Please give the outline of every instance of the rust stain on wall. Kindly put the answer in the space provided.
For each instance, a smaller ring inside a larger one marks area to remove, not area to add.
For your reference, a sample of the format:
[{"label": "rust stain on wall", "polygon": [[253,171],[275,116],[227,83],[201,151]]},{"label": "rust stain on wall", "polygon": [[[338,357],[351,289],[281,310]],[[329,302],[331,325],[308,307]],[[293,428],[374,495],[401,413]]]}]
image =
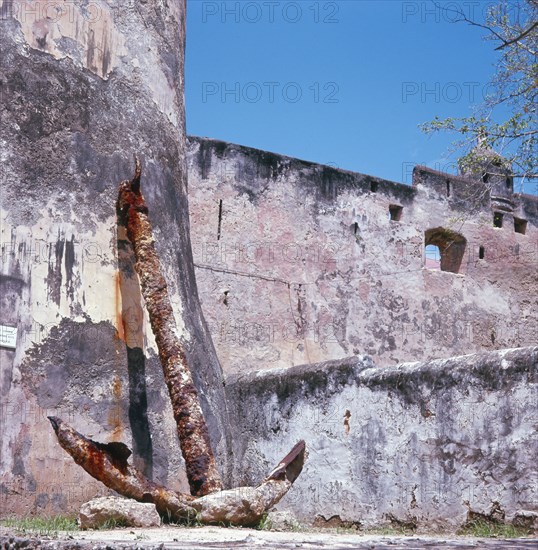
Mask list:
[{"label": "rust stain on wall", "polygon": [[346,410],[344,416],[344,429],[346,436],[349,434],[350,428],[350,422],[351,412],[348,410]]},{"label": "rust stain on wall", "polygon": [[108,417],[108,422],[112,430],[111,441],[121,441],[123,434],[123,426],[121,421],[122,407],[122,386],[120,377],[115,374],[112,384],[113,405],[110,409]]}]

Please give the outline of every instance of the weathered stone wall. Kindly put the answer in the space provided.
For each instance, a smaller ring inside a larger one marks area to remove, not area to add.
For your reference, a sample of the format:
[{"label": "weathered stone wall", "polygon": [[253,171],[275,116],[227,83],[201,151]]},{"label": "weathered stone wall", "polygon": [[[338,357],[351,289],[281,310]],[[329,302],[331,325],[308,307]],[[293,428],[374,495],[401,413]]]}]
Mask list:
[{"label": "weathered stone wall", "polygon": [[[189,137],[189,198],[193,249],[198,287],[204,312],[225,372],[240,372],[331,360],[355,354],[370,354],[378,366],[394,365],[400,362],[446,357],[479,351],[534,345],[538,340],[538,269],[538,198],[514,193],[510,181],[501,189],[473,180],[416,167],[410,186],[219,141]],[[446,252],[446,271],[424,268],[425,243],[438,244],[451,243]],[[493,227],[494,211],[504,214],[502,228]],[[515,232],[514,219],[526,222],[525,233]]]},{"label": "weathered stone wall", "polygon": [[152,478],[178,488],[185,484],[181,455],[164,381],[134,272],[132,250],[124,234],[118,232],[115,207],[119,181],[133,177],[135,152],[141,156],[143,167],[142,187],[149,206],[157,246],[165,271],[178,324],[197,383],[205,388],[202,398],[212,438],[225,470],[227,462],[226,439],[227,423],[221,370],[198,303],[190,250],[186,181],[183,88],[183,58],[185,34],[185,6],[183,0],[141,2],[118,0],[84,2],[0,1],[1,185],[1,217],[0,324],[18,330],[15,348],[0,346],[1,380],[0,513],[53,513],[73,509],[104,488],[84,473],[58,445],[46,416],[53,413],[99,441],[124,441],[134,450],[134,462]]},{"label": "weathered stone wall", "polygon": [[[298,440],[303,429],[294,420],[312,414],[332,415],[323,403],[340,415],[349,411],[335,481],[356,486],[361,502],[371,503],[391,480],[378,470],[383,443],[393,450],[402,433],[368,420],[355,441],[352,422],[367,410],[367,419],[384,413],[377,400],[361,402],[363,392],[395,370],[360,372],[360,392],[350,381],[347,360],[319,378],[316,365],[307,370],[307,395],[295,388],[296,371],[282,372],[282,384],[303,403],[295,409],[281,396],[259,392],[259,404],[233,380],[228,394],[234,415],[228,420],[221,370],[209,332],[228,373],[312,363],[362,353],[372,355],[379,366],[481,350],[528,345],[536,341],[537,311],[535,305],[538,204],[534,198],[507,192],[500,201],[482,184],[417,168],[412,187],[211,140],[192,139],[189,146],[189,191],[197,279],[204,308],[200,308],[191,259],[187,197],[183,100],[184,2],[97,0],[93,2],[0,1],[1,211],[0,325],[7,327],[0,348],[1,383],[0,506],[2,515],[74,511],[83,501],[107,491],[83,472],[59,446],[45,416],[55,414],[99,441],[123,441],[133,448],[133,462],[149,476],[173,488],[186,488],[175,425],[134,270],[131,245],[117,225],[115,203],[119,181],[133,175],[132,153],[139,152],[144,168],[142,182],[181,337],[198,386],[213,442],[225,478],[229,467],[230,423],[236,438],[235,482],[250,465],[252,477],[274,460],[265,444],[272,436],[277,454],[288,446],[280,432]],[[444,401],[438,397],[439,410],[423,409],[419,417],[411,397],[392,398],[392,382],[381,386],[387,409],[409,431],[414,422],[442,423]],[[460,235],[444,260],[453,272],[423,269],[424,242],[443,242],[455,232]],[[303,432],[319,464],[330,462],[332,450],[310,437],[315,422]],[[247,424],[263,418],[271,402],[273,418],[268,437],[264,424],[246,431]],[[364,447],[367,455],[354,472],[347,457]],[[450,387],[455,403],[469,381],[464,376]],[[492,228],[492,209],[504,212],[504,228]],[[423,468],[422,446],[411,442],[417,469]],[[300,514],[320,509],[310,505],[308,484]],[[437,443],[432,448],[449,455],[463,451]],[[491,399],[505,395],[495,389],[481,414],[489,419]],[[441,464],[423,490],[427,493],[444,470]],[[369,519],[365,508],[354,504],[349,513]],[[459,360],[447,361],[445,371],[461,372]],[[16,346],[5,345],[4,338],[16,327]],[[525,234],[513,232],[514,219],[526,223]],[[366,468],[378,481],[369,485],[360,472]],[[520,410],[507,398],[505,416]],[[511,446],[518,431],[502,440]],[[307,469],[304,484],[316,474]],[[527,409],[520,424],[526,431]],[[440,506],[439,516],[453,508]],[[525,392],[518,403],[529,403]]]},{"label": "weathered stone wall", "polygon": [[535,510],[538,497],[538,476],[536,471],[538,379],[538,347],[490,352],[420,363],[409,363],[382,369],[376,368],[369,357],[361,356],[319,364],[233,375],[228,378],[227,393],[233,416],[237,421],[234,427],[235,483],[239,485],[256,483],[286,449],[300,439],[305,439],[309,455],[302,474],[278,507],[292,509],[300,518],[328,520],[337,516],[344,522],[357,522],[363,526],[403,522],[433,529],[437,526],[458,526],[466,521],[469,510],[487,515],[495,508],[495,519],[509,521],[518,510]]}]

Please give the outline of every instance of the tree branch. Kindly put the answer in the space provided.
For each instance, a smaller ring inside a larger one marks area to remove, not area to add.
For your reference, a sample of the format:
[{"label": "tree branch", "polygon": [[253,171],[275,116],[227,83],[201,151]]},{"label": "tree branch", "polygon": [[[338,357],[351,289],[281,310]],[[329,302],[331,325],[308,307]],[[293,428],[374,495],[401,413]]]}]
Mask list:
[{"label": "tree branch", "polygon": [[534,29],[538,27],[538,22],[534,22],[528,29],[522,32],[517,36],[513,39],[509,40],[502,39],[504,43],[494,49],[496,50],[500,50],[504,48],[509,45],[513,44],[520,41],[520,40],[526,36]]}]

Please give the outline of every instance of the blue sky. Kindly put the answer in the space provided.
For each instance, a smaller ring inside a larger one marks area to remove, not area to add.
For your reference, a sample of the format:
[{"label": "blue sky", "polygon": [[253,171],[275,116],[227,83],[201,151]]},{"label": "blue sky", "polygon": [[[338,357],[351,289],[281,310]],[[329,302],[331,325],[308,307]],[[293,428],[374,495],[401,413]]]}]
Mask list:
[{"label": "blue sky", "polygon": [[[461,23],[453,23],[451,15],[436,9],[431,1],[375,0],[232,1],[188,0],[186,78],[187,133],[220,139],[410,184],[412,165],[422,164],[453,173],[457,156],[449,151],[454,136],[440,134],[426,136],[417,126],[435,116],[465,116],[472,113],[472,104],[479,103],[493,74],[496,55],[493,43],[482,40],[483,30]],[[461,0],[459,4],[469,16],[481,21],[488,1]],[[533,192],[529,183],[525,191]]]}]

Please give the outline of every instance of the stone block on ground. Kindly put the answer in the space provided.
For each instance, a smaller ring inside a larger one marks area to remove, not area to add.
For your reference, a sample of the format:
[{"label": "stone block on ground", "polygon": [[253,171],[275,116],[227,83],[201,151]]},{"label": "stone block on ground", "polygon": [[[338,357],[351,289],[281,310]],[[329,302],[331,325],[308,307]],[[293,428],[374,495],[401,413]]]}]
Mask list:
[{"label": "stone block on ground", "polygon": [[515,527],[526,529],[533,532],[538,532],[538,512],[534,511],[524,510],[520,510],[515,513],[512,523]]},{"label": "stone block on ground", "polygon": [[270,529],[280,531],[293,531],[298,529],[302,526],[292,511],[272,511],[267,514],[265,521],[265,524],[269,530]]},{"label": "stone block on ground", "polygon": [[130,527],[158,527],[160,524],[160,517],[154,504],[150,503],[141,503],[131,499],[120,498],[116,497],[101,497],[92,500],[82,505],[79,514],[79,523],[81,529],[94,529],[104,526],[111,527],[115,526]]}]

